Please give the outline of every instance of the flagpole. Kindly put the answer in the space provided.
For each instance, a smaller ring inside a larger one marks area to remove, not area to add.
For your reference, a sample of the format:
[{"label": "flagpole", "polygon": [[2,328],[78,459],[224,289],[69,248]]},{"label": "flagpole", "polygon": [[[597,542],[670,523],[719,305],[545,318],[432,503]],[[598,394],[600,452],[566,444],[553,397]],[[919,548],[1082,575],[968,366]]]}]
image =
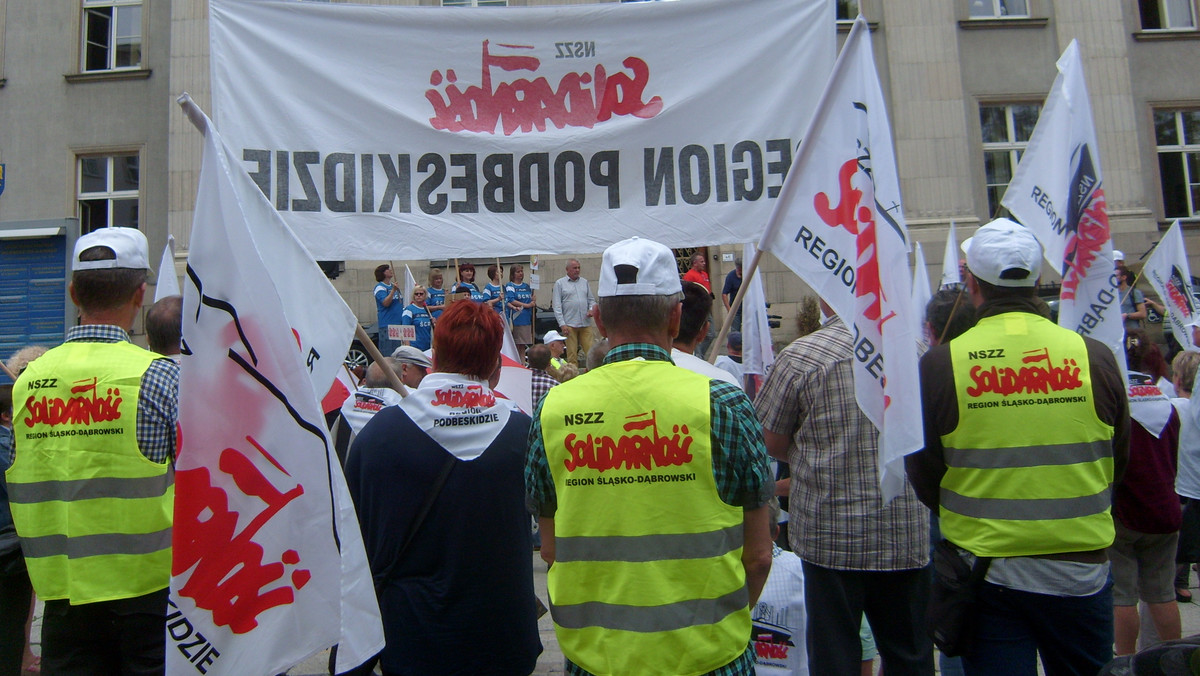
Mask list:
[{"label": "flagpole", "polygon": [[389,383],[402,397],[408,396],[409,390],[384,360],[384,356],[360,324],[356,320],[355,325],[355,332],[356,336],[373,361],[379,363],[380,367]]}]

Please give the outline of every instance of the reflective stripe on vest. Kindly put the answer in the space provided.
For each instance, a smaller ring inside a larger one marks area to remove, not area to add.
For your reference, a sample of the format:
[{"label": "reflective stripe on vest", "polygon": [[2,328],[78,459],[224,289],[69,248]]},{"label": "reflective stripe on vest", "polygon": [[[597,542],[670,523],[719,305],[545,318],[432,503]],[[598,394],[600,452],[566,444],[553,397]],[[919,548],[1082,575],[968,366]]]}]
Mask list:
[{"label": "reflective stripe on vest", "polygon": [[20,535],[30,577],[37,594],[46,600],[67,599],[76,604],[135,597],[164,588],[169,580],[173,494],[173,475],[169,463],[155,463],[145,458],[138,448],[136,428],[137,406],[142,376],[157,355],[129,343],[70,342],[50,351],[31,364],[14,385],[16,460],[6,474],[14,522]]},{"label": "reflective stripe on vest", "polygon": [[570,660],[593,674],[702,674],[730,663],[746,650],[751,628],[742,557],[742,510],[723,503],[717,493],[711,458],[711,409],[709,379],[663,361],[630,360],[606,365],[551,389],[541,411],[542,434],[559,504],[554,518],[555,562],[547,577],[559,645]]},{"label": "reflective stripe on vest", "polygon": [[1086,345],[1080,336],[1031,313],[1008,313],[980,320],[976,327],[949,343],[957,393],[959,421],[954,431],[942,437],[947,471],[940,486],[941,530],[947,539],[976,554],[995,557],[1032,555],[1101,549],[1112,543],[1114,532],[1110,511],[1113,470],[1111,442],[1113,429],[1096,416]]}]

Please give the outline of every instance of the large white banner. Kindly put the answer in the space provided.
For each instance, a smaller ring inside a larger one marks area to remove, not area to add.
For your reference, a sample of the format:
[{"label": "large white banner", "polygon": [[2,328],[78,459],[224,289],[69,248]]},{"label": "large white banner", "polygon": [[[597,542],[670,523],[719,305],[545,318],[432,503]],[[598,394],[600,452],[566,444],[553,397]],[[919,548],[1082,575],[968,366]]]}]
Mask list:
[{"label": "large white banner", "polygon": [[[350,341],[355,319],[331,285],[241,169],[215,130],[189,102],[184,105],[199,127],[207,129],[184,292],[183,351],[180,390],[180,451],[177,461],[172,573],[167,631],[167,670],[168,674],[273,675],[340,640],[339,668],[354,667],[383,647],[383,632],[361,536],[340,466],[329,444],[318,394],[328,390]],[[299,312],[305,302],[322,309],[321,313]]]},{"label": "large white banner", "polygon": [[210,0],[213,116],[243,166],[317,259],[400,259],[598,252],[627,236],[649,236],[672,247],[756,241],[770,215],[815,103],[829,75],[836,49],[833,3],[826,0],[689,0],[685,2],[491,8],[380,7],[310,2]]},{"label": "large white banner", "polygon": [[1153,287],[1160,297],[1167,310],[1166,322],[1181,345],[1191,346],[1191,327],[1197,318],[1197,310],[1187,253],[1179,221],[1176,220],[1162,238],[1144,265],[1142,275]]},{"label": "large white banner", "polygon": [[1097,141],[1078,43],[1073,39],[1056,64],[1059,71],[1028,145],[1001,202],[1024,225],[1032,230],[1043,246],[1045,258],[1062,276],[1058,325],[1104,342],[1114,351],[1119,366],[1124,370],[1123,324],[1112,256],[1112,245]]},{"label": "large white banner", "polygon": [[924,446],[919,386],[917,346],[908,262],[908,243],[891,134],[866,22],[859,16],[846,42],[785,187],[785,194],[759,246],[770,251],[805,280],[832,307],[854,333],[853,362],[857,403],[879,430],[879,461],[881,490],[886,500],[904,491],[903,456]]}]

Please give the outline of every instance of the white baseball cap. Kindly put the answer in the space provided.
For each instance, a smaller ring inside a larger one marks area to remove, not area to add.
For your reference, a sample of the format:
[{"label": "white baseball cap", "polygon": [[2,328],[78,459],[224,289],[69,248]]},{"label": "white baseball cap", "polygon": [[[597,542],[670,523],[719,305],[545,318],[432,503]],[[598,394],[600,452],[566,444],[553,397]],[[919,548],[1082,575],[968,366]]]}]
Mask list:
[{"label": "white baseball cap", "polygon": [[962,244],[967,256],[967,267],[972,274],[981,280],[1000,287],[1034,287],[1039,279],[1043,252],[1041,245],[1029,229],[1009,219],[999,218],[979,228],[974,235]]},{"label": "white baseball cap", "polygon": [[1123,262],[1125,259],[1125,254],[1120,250],[1113,249],[1112,254],[1114,262]]},{"label": "white baseball cap", "polygon": [[551,330],[545,334],[543,339],[543,343],[548,345],[553,342],[560,341],[564,341],[567,339],[557,331]]},{"label": "white baseball cap", "polygon": [[612,245],[604,251],[597,295],[602,298],[607,297],[631,295],[669,295],[683,291],[674,253],[664,245],[650,240],[633,237]]},{"label": "white baseball cap", "polygon": [[421,366],[427,369],[432,368],[432,362],[422,351],[413,346],[404,345],[396,348],[390,356],[395,359],[400,363],[404,363]]},{"label": "white baseball cap", "polygon": [[[110,227],[98,229],[77,239],[74,246],[72,265],[72,271],[102,269],[149,269],[148,244],[145,236],[139,229],[127,227]],[[97,246],[107,247],[115,253],[115,257],[111,259],[88,261],[80,261],[80,253]]]}]

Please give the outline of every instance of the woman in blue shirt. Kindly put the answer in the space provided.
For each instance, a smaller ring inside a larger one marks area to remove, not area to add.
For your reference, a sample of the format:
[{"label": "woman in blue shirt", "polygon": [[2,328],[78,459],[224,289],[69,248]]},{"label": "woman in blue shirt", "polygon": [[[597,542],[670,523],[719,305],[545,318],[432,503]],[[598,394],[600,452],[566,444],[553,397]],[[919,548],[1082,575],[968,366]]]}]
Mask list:
[{"label": "woman in blue shirt", "polygon": [[510,280],[505,289],[505,300],[511,319],[513,337],[518,349],[519,354],[524,355],[525,350],[533,343],[532,327],[533,319],[533,311],[536,301],[535,294],[529,285],[524,282],[524,270],[522,265],[516,263],[510,267]]}]

